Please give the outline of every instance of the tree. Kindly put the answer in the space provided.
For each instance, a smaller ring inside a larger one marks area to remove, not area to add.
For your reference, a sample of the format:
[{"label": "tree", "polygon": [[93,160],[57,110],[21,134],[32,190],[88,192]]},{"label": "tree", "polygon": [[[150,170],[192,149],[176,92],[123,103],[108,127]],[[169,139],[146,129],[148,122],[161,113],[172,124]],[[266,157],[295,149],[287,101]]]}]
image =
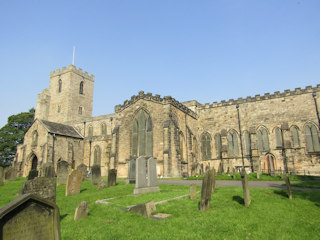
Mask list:
[{"label": "tree", "polygon": [[17,150],[17,145],[23,143],[23,139],[25,134],[32,124],[34,120],[34,112],[36,111],[32,108],[27,112],[23,112],[16,115],[12,115],[8,118],[8,122],[5,126],[0,129],[0,166],[6,166],[11,165]]}]

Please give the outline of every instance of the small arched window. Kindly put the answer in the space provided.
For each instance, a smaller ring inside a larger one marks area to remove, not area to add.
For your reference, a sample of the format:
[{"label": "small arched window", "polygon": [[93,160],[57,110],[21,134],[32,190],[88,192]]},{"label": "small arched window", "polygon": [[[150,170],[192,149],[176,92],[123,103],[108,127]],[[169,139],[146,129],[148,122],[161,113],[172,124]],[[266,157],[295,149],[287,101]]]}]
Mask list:
[{"label": "small arched window", "polygon": [[282,135],[281,131],[278,127],[276,128],[275,129],[276,144],[276,148],[282,148],[283,145],[282,140]]},{"label": "small arched window", "polygon": [[320,148],[318,132],[317,127],[313,124],[309,123],[311,124],[307,124],[305,128],[306,139],[307,151],[310,153],[316,152],[320,152]]},{"label": "small arched window", "polygon": [[215,143],[217,155],[217,158],[221,158],[222,156],[222,149],[221,136],[220,134],[216,134],[214,138],[215,139]]},{"label": "small arched window", "polygon": [[244,132],[245,146],[245,155],[250,156],[251,154],[251,144],[250,133],[247,131]]},{"label": "small arched window", "polygon": [[82,106],[79,106],[78,113],[80,115],[82,115],[83,111],[83,110]]},{"label": "small arched window", "polygon": [[106,135],[107,134],[107,130],[106,123],[102,123],[101,126],[101,135]]},{"label": "small arched window", "polygon": [[84,94],[84,83],[82,80],[80,83],[79,94]]},{"label": "small arched window", "polygon": [[269,145],[268,133],[266,128],[262,127],[258,130],[257,134],[258,140],[258,148],[259,152],[268,152],[270,150]]},{"label": "small arched window", "polygon": [[35,130],[32,135],[32,147],[36,147],[38,144],[38,132]]},{"label": "small arched window", "polygon": [[58,92],[60,93],[62,90],[62,81],[63,80],[59,79],[58,86]]},{"label": "small arched window", "polygon": [[88,137],[92,137],[93,135],[93,127],[91,124],[88,128]]},{"label": "small arched window", "polygon": [[294,125],[291,129],[291,133],[292,137],[293,147],[296,148],[300,147],[299,137],[298,128],[295,126]]},{"label": "small arched window", "polygon": [[204,133],[201,138],[201,146],[202,158],[203,160],[207,160],[211,159],[211,137],[209,133]]},{"label": "small arched window", "polygon": [[228,137],[228,153],[229,157],[235,157],[239,155],[238,138],[236,131],[233,130],[229,132]]}]

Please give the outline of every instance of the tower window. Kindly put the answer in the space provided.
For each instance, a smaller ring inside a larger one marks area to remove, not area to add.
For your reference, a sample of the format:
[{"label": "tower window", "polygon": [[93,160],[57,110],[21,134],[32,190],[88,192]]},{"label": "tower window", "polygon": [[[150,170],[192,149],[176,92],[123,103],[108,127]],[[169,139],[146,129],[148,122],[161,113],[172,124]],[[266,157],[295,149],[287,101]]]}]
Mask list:
[{"label": "tower window", "polygon": [[61,105],[58,105],[58,113],[62,112],[61,111]]},{"label": "tower window", "polygon": [[79,106],[78,113],[80,115],[82,115],[83,110],[82,106]]},{"label": "tower window", "polygon": [[82,80],[80,83],[79,94],[84,94],[84,83]]},{"label": "tower window", "polygon": [[59,79],[58,88],[58,89],[59,94],[62,90],[62,81],[63,80]]}]

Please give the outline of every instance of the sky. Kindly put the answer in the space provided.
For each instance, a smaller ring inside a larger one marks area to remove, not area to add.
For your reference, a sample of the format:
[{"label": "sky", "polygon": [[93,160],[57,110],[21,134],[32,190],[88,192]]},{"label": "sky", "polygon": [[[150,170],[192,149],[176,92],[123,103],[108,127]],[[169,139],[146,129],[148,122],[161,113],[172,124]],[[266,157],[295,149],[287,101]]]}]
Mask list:
[{"label": "sky", "polygon": [[180,101],[196,100],[202,104],[279,91],[320,84],[320,0],[200,0],[141,0],[33,1],[0,0],[0,7],[0,127],[5,125],[10,115],[27,111],[36,105],[37,96],[43,89],[48,88],[50,71],[72,64],[73,47],[76,46],[75,65],[95,76],[93,107],[93,117],[114,112],[114,106],[122,103],[141,90],[164,96],[171,96]]}]

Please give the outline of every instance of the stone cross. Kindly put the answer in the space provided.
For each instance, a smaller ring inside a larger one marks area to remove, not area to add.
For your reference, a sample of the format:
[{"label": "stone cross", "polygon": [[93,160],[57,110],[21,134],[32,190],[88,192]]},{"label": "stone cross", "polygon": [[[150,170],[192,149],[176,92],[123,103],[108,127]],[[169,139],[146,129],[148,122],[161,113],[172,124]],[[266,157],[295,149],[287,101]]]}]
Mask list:
[{"label": "stone cross", "polygon": [[27,178],[29,180],[31,180],[37,177],[38,177],[38,171],[34,169],[30,170],[30,171]]},{"label": "stone cross", "polygon": [[68,162],[64,161],[58,161],[57,166],[57,184],[60,185],[66,184],[67,180],[67,178],[69,175],[69,166]]},{"label": "stone cross", "polygon": [[210,204],[212,189],[214,174],[212,169],[205,172],[202,183],[201,196],[200,204],[199,205],[200,211],[204,212],[205,211],[210,208]]},{"label": "stone cross", "polygon": [[99,182],[101,178],[101,169],[100,165],[94,165],[91,167],[92,177],[92,183],[93,185],[97,185]]},{"label": "stone cross", "polygon": [[0,210],[0,225],[1,239],[12,240],[25,240],[42,239],[59,240],[61,239],[60,226],[60,215],[58,206],[53,202],[45,200],[31,194],[26,194],[14,200],[2,208]]},{"label": "stone cross", "polygon": [[76,170],[75,170],[71,172],[71,173],[68,177],[66,187],[66,191],[65,196],[73,195],[75,194],[79,194],[80,192],[81,185],[82,181],[82,174],[80,171]]},{"label": "stone cross", "polygon": [[285,178],[286,185],[288,194],[288,198],[291,199],[292,199],[291,186],[289,176],[286,175]]},{"label": "stone cross", "polygon": [[250,194],[250,193],[248,185],[248,180],[246,172],[244,168],[242,168],[241,174],[241,178],[243,190],[244,198],[244,203],[247,208],[251,203]]},{"label": "stone cross", "polygon": [[55,178],[51,178],[37,177],[37,178],[30,180],[27,181],[23,183],[22,192],[22,194],[33,194],[38,196],[42,198],[42,199],[49,200],[49,201],[56,202],[56,180]]},{"label": "stone cross", "polygon": [[117,185],[116,184],[117,170],[115,169],[110,169],[108,172],[108,187],[113,186]]},{"label": "stone cross", "polygon": [[196,200],[196,184],[191,184],[190,187],[190,199],[192,200]]}]

